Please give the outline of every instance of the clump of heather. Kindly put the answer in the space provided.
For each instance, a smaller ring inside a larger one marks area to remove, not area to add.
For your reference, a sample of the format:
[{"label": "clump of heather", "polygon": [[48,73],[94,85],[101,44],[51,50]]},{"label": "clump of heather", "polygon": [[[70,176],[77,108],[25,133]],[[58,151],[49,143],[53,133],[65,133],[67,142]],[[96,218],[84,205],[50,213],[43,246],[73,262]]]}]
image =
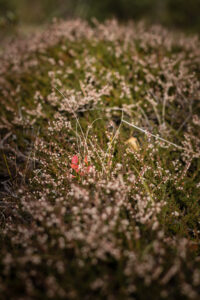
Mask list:
[{"label": "clump of heather", "polygon": [[200,289],[200,198],[200,85],[199,81],[200,57],[200,42],[197,36],[188,37],[178,33],[172,33],[158,26],[147,28],[142,23],[121,25],[114,20],[101,23],[94,21],[91,25],[80,20],[55,23],[43,33],[37,34],[29,40],[18,40],[8,47],[1,58],[0,71],[0,133],[1,139],[0,184],[0,283],[1,299],[179,299],[199,299]]}]

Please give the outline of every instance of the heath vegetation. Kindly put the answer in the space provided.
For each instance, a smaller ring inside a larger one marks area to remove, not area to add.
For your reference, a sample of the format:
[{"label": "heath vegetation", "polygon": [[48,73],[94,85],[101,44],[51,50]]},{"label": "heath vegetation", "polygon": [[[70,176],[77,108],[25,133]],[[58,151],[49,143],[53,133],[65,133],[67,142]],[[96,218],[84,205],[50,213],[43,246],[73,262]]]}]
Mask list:
[{"label": "heath vegetation", "polygon": [[17,41],[6,47],[0,63],[0,179],[0,283],[1,299],[110,299],[199,299],[200,289],[200,83],[200,42],[198,36],[186,36],[180,33],[173,33],[159,26],[146,27],[143,23],[120,25],[114,20],[99,23],[95,20],[89,25],[86,21],[76,20],[56,23],[42,33],[36,34],[29,39]]}]

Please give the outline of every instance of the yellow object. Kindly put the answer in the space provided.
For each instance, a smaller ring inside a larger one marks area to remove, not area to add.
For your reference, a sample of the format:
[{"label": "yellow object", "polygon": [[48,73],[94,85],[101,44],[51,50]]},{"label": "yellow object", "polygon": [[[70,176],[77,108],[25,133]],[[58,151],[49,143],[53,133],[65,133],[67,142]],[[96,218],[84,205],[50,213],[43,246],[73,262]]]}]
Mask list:
[{"label": "yellow object", "polygon": [[140,149],[138,141],[135,137],[132,137],[130,138],[124,143],[130,146],[134,151],[139,151],[139,147]]}]

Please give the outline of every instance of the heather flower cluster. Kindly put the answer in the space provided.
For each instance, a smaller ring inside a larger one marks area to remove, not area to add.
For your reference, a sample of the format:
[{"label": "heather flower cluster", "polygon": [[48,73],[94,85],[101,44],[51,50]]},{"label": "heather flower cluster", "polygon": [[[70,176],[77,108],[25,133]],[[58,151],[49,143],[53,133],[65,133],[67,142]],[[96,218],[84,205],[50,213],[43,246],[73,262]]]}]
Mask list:
[{"label": "heather flower cluster", "polygon": [[115,20],[99,23],[94,19],[91,27],[85,20],[60,21],[27,40],[19,40],[8,46],[1,58],[0,71],[0,149],[1,153],[0,168],[0,285],[1,299],[21,300],[36,299],[199,299],[200,289],[200,208],[199,204],[200,186],[200,84],[199,80],[200,60],[200,42],[198,36],[186,36],[180,33],[172,33],[159,26],[146,27],[143,23],[118,24]]}]

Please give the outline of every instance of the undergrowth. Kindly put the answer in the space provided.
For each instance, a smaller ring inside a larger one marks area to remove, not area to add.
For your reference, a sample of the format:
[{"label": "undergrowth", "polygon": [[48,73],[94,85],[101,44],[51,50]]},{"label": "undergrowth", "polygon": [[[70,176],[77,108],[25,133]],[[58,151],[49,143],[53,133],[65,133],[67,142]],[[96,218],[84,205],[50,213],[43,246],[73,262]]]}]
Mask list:
[{"label": "undergrowth", "polygon": [[199,98],[200,43],[197,37],[189,37],[169,32],[157,25],[147,29],[142,23],[120,25],[114,20],[100,24],[95,21],[93,25],[77,20],[53,24],[48,30],[25,41],[17,41],[7,49],[1,59],[0,74],[1,150],[0,173],[0,242],[1,246],[0,267],[0,281],[1,299],[195,299],[199,298],[200,288],[200,218],[200,135]]}]

